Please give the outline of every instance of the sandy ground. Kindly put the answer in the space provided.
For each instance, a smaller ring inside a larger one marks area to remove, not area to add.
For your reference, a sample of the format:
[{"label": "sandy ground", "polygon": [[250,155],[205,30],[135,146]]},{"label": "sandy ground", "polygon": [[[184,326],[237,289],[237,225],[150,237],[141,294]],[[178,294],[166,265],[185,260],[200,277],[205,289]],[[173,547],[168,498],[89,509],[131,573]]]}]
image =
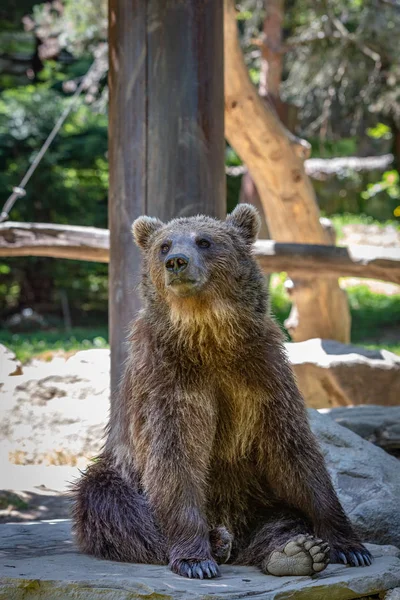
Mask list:
[{"label": "sandy ground", "polygon": [[69,499],[60,495],[65,493],[79,474],[79,469],[84,469],[99,452],[103,443],[104,427],[107,421],[109,409],[109,350],[88,350],[76,354],[68,359],[57,357],[50,362],[35,360],[23,367],[21,375],[8,376],[5,360],[0,375],[0,452],[1,481],[0,502],[0,521],[30,520],[40,518],[66,518],[69,513]]}]

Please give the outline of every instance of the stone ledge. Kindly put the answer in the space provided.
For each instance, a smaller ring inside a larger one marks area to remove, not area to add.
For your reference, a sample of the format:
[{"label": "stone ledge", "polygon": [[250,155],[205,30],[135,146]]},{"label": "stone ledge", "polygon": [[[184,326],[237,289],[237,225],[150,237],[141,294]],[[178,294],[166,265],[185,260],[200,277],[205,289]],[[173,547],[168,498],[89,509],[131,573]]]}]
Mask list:
[{"label": "stone ledge", "polygon": [[5,524],[0,526],[0,600],[161,600],[177,599],[182,600],[237,600],[248,597],[266,600],[352,600],[400,586],[400,568],[399,551],[394,547],[369,545],[376,558],[372,566],[364,568],[351,568],[341,565],[330,565],[322,574],[312,577],[291,577],[277,578],[263,575],[258,569],[246,567],[222,566],[222,578],[209,581],[189,580],[174,575],[165,566],[137,565],[99,560],[80,554],[74,546],[71,535],[71,524],[69,520],[43,521],[21,524]]}]

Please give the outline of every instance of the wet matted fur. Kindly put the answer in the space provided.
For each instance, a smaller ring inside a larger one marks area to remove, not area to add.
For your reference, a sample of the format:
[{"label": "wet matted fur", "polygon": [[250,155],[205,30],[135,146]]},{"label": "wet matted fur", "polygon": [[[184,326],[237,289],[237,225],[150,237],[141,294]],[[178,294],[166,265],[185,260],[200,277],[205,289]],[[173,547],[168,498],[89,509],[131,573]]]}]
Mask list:
[{"label": "wet matted fur", "polygon": [[[234,536],[231,561],[260,566],[264,571],[277,573],[276,560],[300,549],[306,554],[312,546],[320,561],[307,575],[322,569],[328,561],[369,565],[371,557],[354,531],[337,498],[316,441],[309,427],[305,406],[283,348],[281,332],[269,314],[265,281],[251,251],[260,224],[255,208],[242,204],[223,222],[204,216],[177,219],[165,224],[156,219],[141,216],[133,225],[134,239],[143,251],[142,290],[144,306],[131,328],[129,358],[118,394],[113,398],[105,448],[97,462],[90,467],[75,487],[74,528],[80,549],[99,557],[130,562],[169,563],[174,572],[191,577],[211,577],[218,574],[218,549],[232,546],[226,529]],[[321,539],[310,543],[311,535]]]}]

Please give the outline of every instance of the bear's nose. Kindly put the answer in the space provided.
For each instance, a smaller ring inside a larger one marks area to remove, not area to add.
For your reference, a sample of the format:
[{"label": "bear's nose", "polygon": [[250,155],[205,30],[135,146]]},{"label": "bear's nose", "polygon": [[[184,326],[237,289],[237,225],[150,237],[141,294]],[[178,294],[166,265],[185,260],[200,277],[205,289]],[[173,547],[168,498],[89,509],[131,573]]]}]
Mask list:
[{"label": "bear's nose", "polygon": [[185,270],[189,263],[189,258],[182,254],[174,255],[169,257],[165,264],[166,269],[170,272],[177,273],[181,272]]}]

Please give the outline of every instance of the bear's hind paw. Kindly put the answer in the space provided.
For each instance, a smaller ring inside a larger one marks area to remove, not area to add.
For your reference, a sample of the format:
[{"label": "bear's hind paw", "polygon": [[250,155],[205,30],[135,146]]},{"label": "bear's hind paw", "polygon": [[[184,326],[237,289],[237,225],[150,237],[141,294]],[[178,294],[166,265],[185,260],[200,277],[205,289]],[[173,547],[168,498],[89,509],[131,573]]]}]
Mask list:
[{"label": "bear's hind paw", "polygon": [[317,539],[310,535],[300,535],[288,541],[281,550],[273,551],[267,559],[262,563],[261,567],[264,573],[277,576],[311,576],[324,570],[329,562],[330,549],[327,543],[324,543],[321,539]]}]

